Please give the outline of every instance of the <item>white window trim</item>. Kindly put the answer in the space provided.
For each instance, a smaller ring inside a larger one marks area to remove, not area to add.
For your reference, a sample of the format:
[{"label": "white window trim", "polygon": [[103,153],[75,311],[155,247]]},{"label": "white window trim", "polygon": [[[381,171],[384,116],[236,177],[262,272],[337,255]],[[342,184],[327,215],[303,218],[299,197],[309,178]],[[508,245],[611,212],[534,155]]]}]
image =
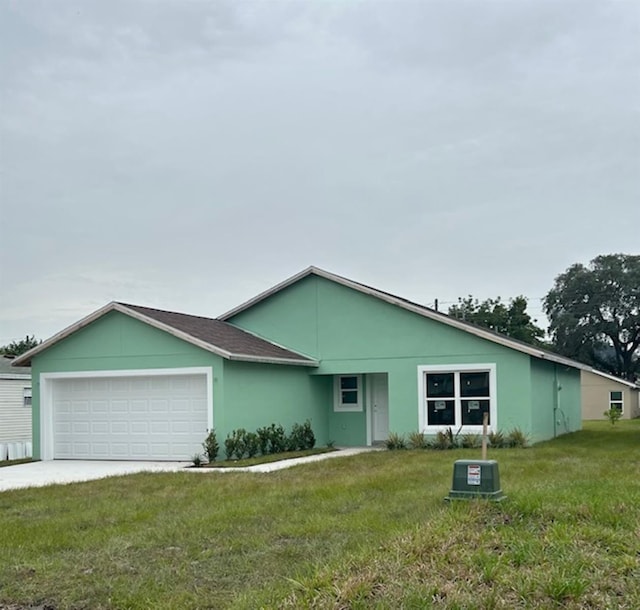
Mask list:
[{"label": "white window trim", "polygon": [[[489,372],[490,403],[489,410],[490,431],[497,431],[497,402],[496,363],[475,363],[473,364],[427,365],[421,365],[417,367],[418,387],[418,403],[419,429],[424,434],[435,434],[448,426],[438,425],[427,425],[426,373],[435,373],[480,372]],[[456,432],[460,429],[461,434],[482,433],[482,425],[466,425],[461,427],[457,424],[450,427]]]},{"label": "white window trim", "polygon": [[[620,406],[620,413],[624,415],[624,391],[618,390],[612,390],[610,391],[609,392],[609,407],[610,409],[612,404],[619,404]],[[614,400],[611,395],[615,392],[620,392],[621,396],[620,400]]]},{"label": "white window trim", "polygon": [[185,368],[146,369],[139,369],[65,372],[40,374],[40,423],[41,427],[40,442],[40,457],[42,461],[53,460],[54,454],[53,382],[57,379],[74,378],[97,378],[112,377],[110,378],[141,376],[167,376],[204,374],[206,378],[208,413],[208,430],[214,429],[213,410],[213,389],[212,385],[213,375],[212,367],[187,367]]},{"label": "white window trim", "polygon": [[[334,412],[361,412],[363,409],[363,398],[362,375],[355,374],[334,375]],[[357,403],[342,403],[341,398],[341,393],[340,380],[347,377],[355,377],[357,380]]]}]

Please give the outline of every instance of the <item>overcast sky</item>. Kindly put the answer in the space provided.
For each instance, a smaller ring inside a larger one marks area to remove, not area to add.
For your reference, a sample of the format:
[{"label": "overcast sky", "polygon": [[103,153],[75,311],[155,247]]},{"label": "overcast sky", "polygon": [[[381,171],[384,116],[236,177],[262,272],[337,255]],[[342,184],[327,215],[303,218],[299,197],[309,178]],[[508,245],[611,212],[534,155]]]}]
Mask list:
[{"label": "overcast sky", "polygon": [[439,298],[443,310],[460,296],[528,296],[532,314],[541,314],[540,299],[570,264],[613,252],[640,254],[640,3],[636,1],[328,1],[126,1],[0,0],[0,345],[32,333],[44,339],[112,300],[214,317],[312,264],[427,305]]}]

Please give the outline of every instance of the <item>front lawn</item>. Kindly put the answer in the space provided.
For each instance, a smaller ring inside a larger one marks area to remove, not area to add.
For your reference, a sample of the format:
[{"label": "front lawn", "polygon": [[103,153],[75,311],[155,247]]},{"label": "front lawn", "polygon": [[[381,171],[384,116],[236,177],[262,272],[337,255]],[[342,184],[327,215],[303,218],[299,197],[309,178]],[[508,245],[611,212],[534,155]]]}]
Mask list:
[{"label": "front lawn", "polygon": [[526,449],[503,449],[488,455],[499,460],[502,486],[509,499],[498,505],[480,501],[445,503],[455,459],[478,457],[478,450],[377,452],[317,462],[269,474],[229,473],[168,473],[140,474],[70,485],[0,493],[0,602],[57,608],[373,608],[640,608],[640,511],[639,506],[640,420],[611,425],[606,422],[588,423],[584,431]]}]

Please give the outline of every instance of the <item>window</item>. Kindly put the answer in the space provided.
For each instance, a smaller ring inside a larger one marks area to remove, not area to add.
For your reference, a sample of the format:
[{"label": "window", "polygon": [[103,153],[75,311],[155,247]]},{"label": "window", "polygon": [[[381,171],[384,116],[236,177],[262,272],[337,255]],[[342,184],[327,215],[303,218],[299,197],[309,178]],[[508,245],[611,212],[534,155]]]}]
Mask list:
[{"label": "window", "polygon": [[610,391],[610,399],[609,403],[610,409],[619,409],[622,414],[623,412],[623,395],[622,391]]},{"label": "window", "polygon": [[448,367],[440,366],[418,366],[420,401],[420,424],[422,431],[435,432],[445,427],[460,428],[469,432],[480,432],[484,413],[488,413],[488,422],[490,426],[495,419],[495,365],[461,365]]},{"label": "window", "polygon": [[31,407],[32,403],[32,389],[29,387],[25,388],[23,388],[23,406],[26,407]]},{"label": "window", "polygon": [[334,377],[334,411],[362,411],[362,400],[361,379],[361,375],[342,375]]}]

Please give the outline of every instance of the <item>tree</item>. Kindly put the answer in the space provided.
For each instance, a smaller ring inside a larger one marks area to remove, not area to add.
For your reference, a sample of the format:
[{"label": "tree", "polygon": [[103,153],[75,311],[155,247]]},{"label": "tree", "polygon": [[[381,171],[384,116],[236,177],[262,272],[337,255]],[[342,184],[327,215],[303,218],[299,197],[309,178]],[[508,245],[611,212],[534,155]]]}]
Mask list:
[{"label": "tree", "polygon": [[582,361],[608,373],[633,381],[640,375],[640,255],[611,254],[595,257],[587,267],[577,262],[555,279],[554,285],[544,299],[544,310],[550,321],[549,331],[553,341],[554,349],[563,355]]},{"label": "tree", "polygon": [[0,347],[0,354],[16,357],[39,345],[42,342],[33,336],[26,335],[25,338],[19,341],[14,341],[7,345]]},{"label": "tree", "polygon": [[458,304],[450,307],[448,312],[450,316],[467,321],[524,342],[535,345],[541,345],[545,332],[540,328],[526,311],[528,303],[527,298],[521,295],[511,299],[508,304],[502,302],[501,297],[494,299],[488,299],[481,302],[469,295],[466,299],[458,298]]}]

